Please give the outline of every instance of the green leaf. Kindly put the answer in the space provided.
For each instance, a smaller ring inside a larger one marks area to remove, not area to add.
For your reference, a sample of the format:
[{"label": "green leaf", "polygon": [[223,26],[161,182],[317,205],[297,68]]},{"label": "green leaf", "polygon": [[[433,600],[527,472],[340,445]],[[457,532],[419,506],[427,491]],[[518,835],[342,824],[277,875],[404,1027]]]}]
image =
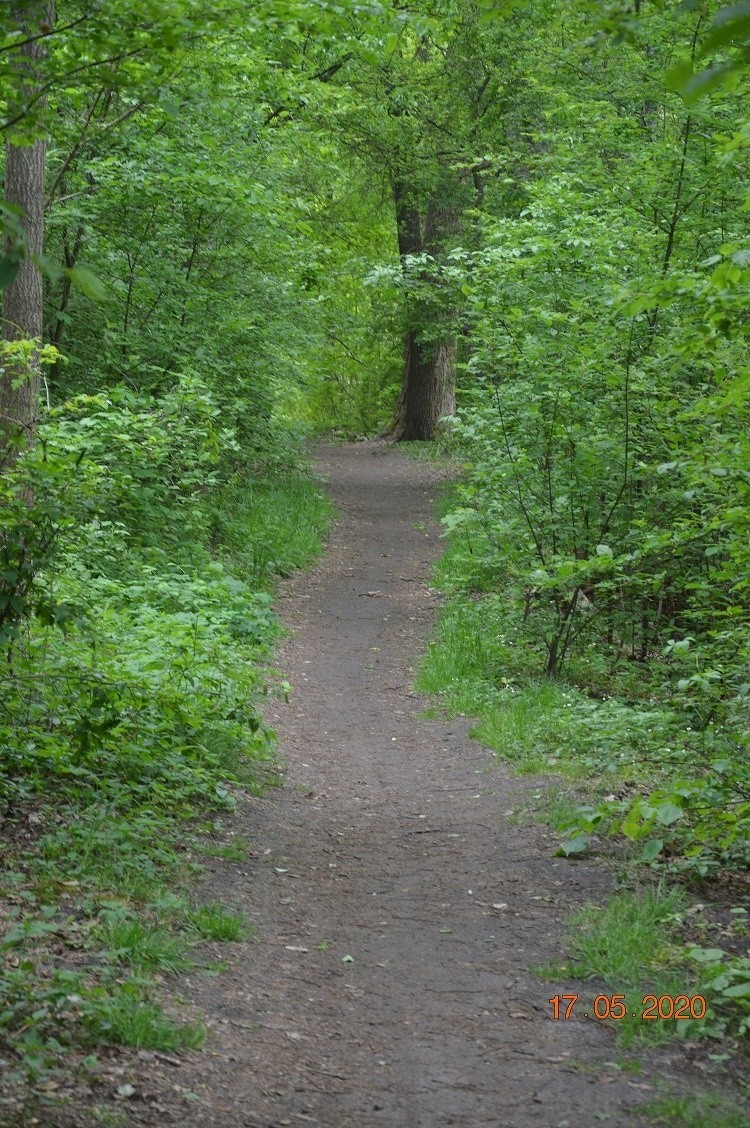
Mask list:
[{"label": "green leaf", "polygon": [[673,643],[671,647],[672,652],[679,653],[687,652],[690,648],[691,644],[694,640],[690,637],[686,637],[686,638]]},{"label": "green leaf", "polygon": [[726,956],[722,949],[694,947],[687,952],[688,957],[700,963],[713,963],[721,961]]},{"label": "green leaf", "polygon": [[665,802],[657,807],[656,814],[656,819],[659,824],[666,826],[670,826],[680,818],[683,814],[682,808],[670,802]]},{"label": "green leaf", "polygon": [[643,837],[653,822],[655,810],[643,801],[638,801],[630,809],[622,823],[620,829],[625,836],[633,840]]},{"label": "green leaf", "polygon": [[557,855],[566,857],[577,854],[580,854],[586,851],[589,845],[589,836],[585,834],[578,834],[561,843]]},{"label": "green leaf", "polygon": [[731,79],[736,70],[732,63],[721,63],[697,72],[693,71],[692,64],[687,60],[671,68],[665,76],[667,85],[680,94],[687,105],[691,106],[708,94],[715,91]]},{"label": "green leaf", "polygon": [[716,16],[713,29],[709,34],[704,42],[701,53],[705,55],[719,48],[727,46],[740,46],[746,43],[750,35],[750,4],[745,0],[726,6],[719,10]]},{"label": "green leaf", "polygon": [[649,864],[653,862],[661,852],[664,845],[663,841],[659,839],[649,839],[644,845],[640,857],[643,862]]},{"label": "green leaf", "polygon": [[20,261],[16,256],[9,255],[0,258],[0,289],[6,288],[12,284],[18,272],[20,265]]},{"label": "green leaf", "polygon": [[107,292],[105,287],[96,274],[84,267],[78,267],[74,268],[66,268],[64,272],[70,279],[86,296],[95,301],[103,301],[107,296]]},{"label": "green leaf", "polygon": [[722,993],[725,997],[736,998],[750,998],[750,980],[744,982],[738,983],[723,989]]}]

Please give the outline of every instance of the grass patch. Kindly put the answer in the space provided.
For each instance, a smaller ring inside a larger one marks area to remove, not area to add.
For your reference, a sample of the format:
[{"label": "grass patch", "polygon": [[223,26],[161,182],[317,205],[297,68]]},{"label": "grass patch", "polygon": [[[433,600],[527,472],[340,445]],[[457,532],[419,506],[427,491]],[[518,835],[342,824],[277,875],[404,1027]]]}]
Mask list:
[{"label": "grass patch", "polygon": [[645,1106],[643,1111],[650,1119],[650,1123],[657,1128],[750,1128],[750,1113],[737,1107],[737,1103],[719,1095],[705,1094],[701,1095],[672,1096]]},{"label": "grass patch", "polygon": [[215,903],[201,906],[188,914],[187,921],[190,928],[199,935],[202,939],[221,942],[239,942],[252,934],[252,927],[247,923],[243,914],[232,912],[219,903]]},{"label": "grass patch", "polygon": [[540,969],[543,975],[554,978],[563,975],[593,983],[585,997],[590,1005],[597,993],[625,996],[626,1015],[613,1023],[622,1042],[626,1046],[636,1041],[661,1042],[688,1032],[692,1037],[706,1031],[706,1020],[643,1019],[644,998],[651,993],[657,997],[699,993],[695,974],[686,964],[684,951],[677,942],[677,930],[682,920],[685,898],[679,889],[668,890],[661,884],[654,887],[617,893],[604,907],[590,905],[573,918],[570,942],[571,960],[562,966]]},{"label": "grass patch", "polygon": [[410,457],[418,461],[428,463],[439,463],[444,466],[450,458],[450,441],[443,438],[428,441],[399,441],[396,445],[396,449],[405,453]]},{"label": "grass patch", "polygon": [[268,479],[245,479],[231,487],[222,498],[214,516],[214,535],[224,552],[229,552],[234,566],[245,578],[262,587],[272,586],[274,577],[283,577],[308,566],[321,553],[322,541],[333,514],[333,508],[323,493],[318,482],[308,475],[293,471]]},{"label": "grass patch", "polygon": [[88,1041],[93,1045],[107,1042],[145,1049],[168,1051],[199,1048],[205,1039],[205,1030],[199,1024],[179,1022],[166,1015],[160,1006],[144,998],[140,987],[124,984],[120,990],[92,1002],[83,1014],[83,1023]]},{"label": "grass patch", "polygon": [[[500,690],[518,685],[523,672],[520,668],[519,655],[513,648],[514,641],[503,625],[501,606],[497,600],[490,598],[481,602],[467,597],[455,597],[439,617],[434,639],[430,642],[418,676],[418,689],[443,696],[449,708],[471,712],[481,710]],[[532,677],[534,668],[533,662],[526,671]]]},{"label": "grass patch", "polygon": [[613,896],[604,909],[592,905],[574,918],[576,929],[572,943],[574,961],[569,967],[570,972],[580,978],[601,978],[610,986],[618,984],[629,987],[641,986],[645,967],[652,969],[669,967],[674,960],[675,948],[670,942],[663,926],[669,922],[678,923],[684,904],[684,896],[679,889],[667,890],[661,885],[634,893],[623,892]]},{"label": "grass patch", "polygon": [[435,638],[429,645],[416,682],[418,691],[440,695],[449,712],[479,718],[472,735],[512,764],[518,771],[536,773],[552,769],[576,776],[583,773],[570,741],[565,740],[569,709],[586,700],[582,694],[564,683],[531,675],[536,659],[530,654],[524,670],[519,659],[519,649],[501,624],[501,608],[499,602],[489,597],[481,603],[469,599],[455,598],[440,616]]},{"label": "grass patch", "polygon": [[96,935],[96,940],[107,953],[108,958],[135,968],[150,971],[162,971],[176,973],[190,966],[190,961],[186,956],[184,940],[162,927],[137,919],[119,919],[103,925]]},{"label": "grass patch", "polygon": [[222,846],[210,845],[204,846],[203,853],[208,857],[214,857],[226,860],[239,862],[245,860],[248,856],[250,848],[246,840],[240,834],[232,837],[231,841]]},{"label": "grass patch", "polygon": [[480,709],[481,720],[471,732],[474,737],[512,763],[516,770],[525,773],[538,774],[552,770],[573,777],[582,775],[581,766],[571,757],[565,755],[565,751],[559,742],[561,712],[570,704],[571,694],[563,687],[548,680],[530,683],[518,689],[510,689]]}]

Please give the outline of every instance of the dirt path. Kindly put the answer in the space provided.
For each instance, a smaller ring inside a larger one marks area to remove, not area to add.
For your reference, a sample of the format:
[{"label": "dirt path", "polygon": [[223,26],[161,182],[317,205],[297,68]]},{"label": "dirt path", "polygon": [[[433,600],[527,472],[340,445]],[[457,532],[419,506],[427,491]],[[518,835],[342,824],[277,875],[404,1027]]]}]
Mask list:
[{"label": "dirt path", "polygon": [[[318,1123],[326,1128],[570,1125],[641,1123],[630,1111],[658,1094],[648,1077],[630,1077],[606,1064],[619,1057],[610,1030],[592,1020],[552,1021],[547,999],[570,985],[548,983],[528,970],[563,953],[564,920],[577,905],[605,896],[607,873],[595,864],[558,860],[542,828],[516,825],[509,816],[528,785],[510,781],[502,768],[457,725],[420,717],[425,702],[411,693],[413,670],[434,618],[436,599],[428,587],[429,566],[441,550],[432,515],[437,471],[389,447],[364,444],[326,450],[320,460],[339,514],[325,559],[313,573],[292,580],[280,601],[280,614],[293,633],[278,662],[295,689],[291,704],[275,708],[287,771],[284,789],[248,803],[238,823],[253,852],[248,862],[217,862],[207,893],[241,906],[256,924],[257,940],[233,949],[231,971],[215,979],[192,974],[181,987],[209,1017],[209,1048],[177,1068],[152,1062],[151,1078],[129,1104],[130,1123],[260,1128]],[[669,1080],[669,1058],[661,1058],[659,1072]]]}]

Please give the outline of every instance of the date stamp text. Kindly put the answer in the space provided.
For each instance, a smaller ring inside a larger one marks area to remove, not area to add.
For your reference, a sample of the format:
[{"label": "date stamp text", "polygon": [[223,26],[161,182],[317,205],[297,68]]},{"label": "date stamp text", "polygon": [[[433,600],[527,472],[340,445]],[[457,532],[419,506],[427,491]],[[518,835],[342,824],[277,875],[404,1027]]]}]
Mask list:
[{"label": "date stamp text", "polygon": [[589,1003],[582,1001],[579,994],[559,994],[548,1000],[552,1008],[552,1019],[557,1020],[570,1020],[573,1016],[586,1018],[622,1020],[628,1016],[646,1021],[651,1020],[700,1020],[706,1016],[706,999],[700,995],[645,995],[639,1005],[629,1008],[624,994],[599,994]]}]

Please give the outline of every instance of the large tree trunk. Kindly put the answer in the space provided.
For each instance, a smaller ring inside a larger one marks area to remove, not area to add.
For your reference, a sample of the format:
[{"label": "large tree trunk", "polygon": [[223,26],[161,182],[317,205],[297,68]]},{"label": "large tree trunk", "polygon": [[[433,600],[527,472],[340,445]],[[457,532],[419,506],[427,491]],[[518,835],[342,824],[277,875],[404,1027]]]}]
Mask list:
[{"label": "large tree trunk", "polygon": [[[456,348],[450,309],[441,315],[447,326],[444,333],[421,301],[416,299],[409,302],[402,387],[394,415],[388,431],[396,441],[433,440],[438,433],[441,418],[455,414],[455,362]],[[424,223],[413,205],[404,184],[395,184],[394,191],[399,250],[402,261],[405,255],[426,253],[438,260],[446,243],[460,228],[461,210],[453,204],[433,198],[427,209]],[[433,284],[440,286],[437,277]]]},{"label": "large tree trunk", "polygon": [[[46,141],[40,137],[29,145],[6,144],[5,202],[19,211],[23,234],[22,254],[17,275],[12,283],[3,290],[2,311],[3,336],[6,341],[33,340],[41,343],[43,324],[43,289],[40,269],[33,259],[40,256],[43,248]],[[12,458],[20,443],[33,439],[39,413],[40,371],[38,357],[32,357],[30,364],[16,365],[6,364],[0,383],[0,465]],[[40,27],[51,26],[53,13],[51,4],[44,0],[39,3],[17,4],[14,15],[25,36],[38,35]],[[44,55],[43,42],[36,40],[19,48],[23,73],[29,77],[22,82],[21,107],[28,103],[38,79],[38,62]],[[9,238],[6,242],[6,254],[19,250]]]},{"label": "large tree trunk", "polygon": [[393,429],[393,437],[398,441],[421,441],[434,439],[439,432],[439,423],[441,418],[455,414],[455,343],[451,341],[437,343],[420,341],[417,332],[410,330],[407,335],[404,381],[397,409],[397,422]]}]

